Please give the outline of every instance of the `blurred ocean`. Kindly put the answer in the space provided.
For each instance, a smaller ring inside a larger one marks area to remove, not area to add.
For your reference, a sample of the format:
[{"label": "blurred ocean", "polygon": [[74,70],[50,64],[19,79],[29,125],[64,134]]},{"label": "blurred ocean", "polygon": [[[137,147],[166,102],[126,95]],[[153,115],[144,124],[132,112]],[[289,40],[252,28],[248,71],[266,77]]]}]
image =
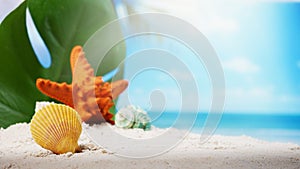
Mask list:
[{"label": "blurred ocean", "polygon": [[[227,113],[223,113],[222,117],[214,134],[232,136],[238,136],[245,135],[264,140],[268,141],[277,142],[288,142],[300,144],[300,115],[294,114],[261,114]],[[153,125],[157,127],[164,128],[172,127],[172,126],[176,121],[179,115],[178,113],[170,112],[158,113],[150,112],[149,114],[153,121]],[[208,113],[199,113],[193,126],[191,132],[201,134],[202,130],[205,125]],[[182,121],[189,122],[194,121],[195,114],[189,113],[182,113]],[[175,128],[183,129],[187,129],[188,126],[180,125]]]}]

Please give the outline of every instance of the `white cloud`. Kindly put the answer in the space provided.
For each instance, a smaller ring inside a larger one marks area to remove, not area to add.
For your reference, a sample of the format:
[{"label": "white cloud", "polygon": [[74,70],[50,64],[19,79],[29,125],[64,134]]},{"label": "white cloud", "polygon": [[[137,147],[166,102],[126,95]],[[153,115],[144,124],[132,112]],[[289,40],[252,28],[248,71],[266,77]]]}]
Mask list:
[{"label": "white cloud", "polygon": [[235,88],[227,90],[226,94],[228,98],[234,98],[239,99],[243,98],[244,100],[255,99],[267,99],[272,97],[273,95],[273,88],[271,87],[259,87],[245,88],[239,87],[241,88]]},{"label": "white cloud", "polygon": [[[206,28],[202,31],[209,32],[207,31],[214,32],[235,32],[239,29],[239,25],[237,21],[231,18],[225,18],[217,17],[208,22]],[[206,23],[202,23],[202,25],[204,24]]]},{"label": "white cloud", "polygon": [[126,0],[127,3],[132,6],[138,12],[160,12],[167,13],[180,18],[196,26],[199,30],[205,34],[210,34],[214,33],[223,34],[227,35],[228,33],[232,33],[236,32],[239,28],[238,15],[245,6],[249,7],[250,3],[248,2],[240,2],[236,0],[227,0],[226,2],[214,1],[215,0],[210,1],[188,0],[184,1],[180,0],[163,0],[165,1],[157,0],[153,0],[149,1],[145,0],[141,0],[137,1],[133,0]]},{"label": "white cloud", "polygon": [[233,88],[226,90],[226,106],[225,111],[232,112],[265,112],[271,109],[272,108],[271,106],[273,98],[273,88],[271,87],[263,87],[258,86],[254,87],[248,88],[243,87]]},{"label": "white cloud", "polygon": [[230,112],[255,112],[260,113],[264,112],[269,113],[290,113],[294,112],[298,113],[300,109],[299,105],[300,99],[300,95],[294,95],[286,93],[276,93],[277,89],[272,86],[257,86],[248,88],[244,87],[232,88],[226,90],[226,107],[225,111]]},{"label": "white cloud", "polygon": [[247,58],[241,57],[235,57],[237,58],[233,58],[224,62],[223,62],[222,66],[223,65],[225,69],[233,71],[240,73],[255,73],[260,71],[260,67],[259,66],[255,64]]}]

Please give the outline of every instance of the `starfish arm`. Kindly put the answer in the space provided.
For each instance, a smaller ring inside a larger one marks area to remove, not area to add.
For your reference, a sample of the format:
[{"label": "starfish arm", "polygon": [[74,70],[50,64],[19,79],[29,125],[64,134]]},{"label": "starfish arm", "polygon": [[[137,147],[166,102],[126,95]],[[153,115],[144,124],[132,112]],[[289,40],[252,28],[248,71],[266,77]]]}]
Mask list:
[{"label": "starfish arm", "polygon": [[[72,83],[73,87],[74,107],[79,113],[82,119],[87,123],[92,122],[101,122],[106,121],[113,124],[113,119],[112,121],[113,114],[110,114],[109,109],[113,104],[111,97],[111,88],[103,88],[104,85],[110,87],[110,84],[103,83],[102,77],[95,77],[93,69],[88,62],[82,49],[83,48],[79,46],[77,46],[72,49],[70,61],[73,75]],[[104,92],[106,92],[109,98],[105,99],[103,97],[107,97]],[[99,89],[99,92],[95,93],[95,89]],[[99,103],[95,100],[102,100]],[[111,104],[102,105],[106,103],[110,103]]]},{"label": "starfish arm", "polygon": [[73,47],[73,48],[70,55],[70,61],[71,71],[73,74],[75,66],[75,65],[78,59],[79,54],[82,52],[83,52],[83,50],[81,46],[77,46]]},{"label": "starfish arm", "polygon": [[50,81],[50,80],[40,78],[36,80],[36,86],[40,91],[46,95],[63,103],[71,107],[73,107],[72,90],[72,86],[65,83],[59,83]]},{"label": "starfish arm", "polygon": [[70,58],[71,70],[73,74],[73,84],[75,80],[76,83],[87,85],[94,85],[94,82],[92,81],[92,77],[94,77],[94,70],[88,62],[85,56],[85,54],[81,46],[75,46],[72,51],[71,54]]},{"label": "starfish arm", "polygon": [[124,80],[119,80],[111,83],[112,89],[112,98],[114,99],[118,97],[128,86],[128,81]]}]

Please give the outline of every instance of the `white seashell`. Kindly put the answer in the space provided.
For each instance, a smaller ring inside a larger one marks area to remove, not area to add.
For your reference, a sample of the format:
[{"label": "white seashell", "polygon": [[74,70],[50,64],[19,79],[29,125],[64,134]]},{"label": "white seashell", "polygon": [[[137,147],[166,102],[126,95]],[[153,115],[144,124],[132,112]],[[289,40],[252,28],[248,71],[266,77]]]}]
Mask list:
[{"label": "white seashell", "polygon": [[135,118],[135,122],[133,128],[142,128],[146,130],[149,130],[151,127],[151,120],[147,114],[141,112],[137,112],[139,113],[136,113]]},{"label": "white seashell", "polygon": [[123,109],[117,113],[115,117],[115,125],[120,128],[132,128],[132,127],[134,123],[135,116],[133,112],[131,110],[127,109]]},{"label": "white seashell", "polygon": [[118,111],[115,117],[115,123],[117,127],[124,128],[141,128],[145,130],[149,130],[151,127],[151,120],[150,118],[144,110],[138,107],[131,105],[128,106],[123,108]]}]

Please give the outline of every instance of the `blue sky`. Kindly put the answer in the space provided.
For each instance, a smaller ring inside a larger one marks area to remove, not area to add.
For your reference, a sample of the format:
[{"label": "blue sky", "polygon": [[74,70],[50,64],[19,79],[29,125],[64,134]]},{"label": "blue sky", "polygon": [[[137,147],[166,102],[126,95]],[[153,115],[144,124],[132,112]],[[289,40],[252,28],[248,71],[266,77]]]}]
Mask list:
[{"label": "blue sky", "polygon": [[[150,2],[142,1],[138,3],[135,1],[129,1],[139,12],[160,11],[171,14],[186,20],[198,28],[207,37],[214,47],[218,54],[224,69],[226,84],[226,97],[225,112],[284,113],[300,113],[300,69],[299,65],[300,55],[300,21],[298,17],[300,16],[300,3],[260,2],[244,2],[226,1],[227,5],[211,2],[198,2],[191,0],[186,2],[178,1],[172,1],[172,6],[168,5],[169,1],[165,1],[161,2],[155,1]],[[140,37],[128,40],[129,48],[128,53],[149,47],[166,49],[171,53],[176,51],[177,57],[183,59],[190,69],[197,74],[195,78],[199,85],[200,101],[200,110],[205,111],[209,110],[211,98],[211,87],[206,73],[201,63],[194,64],[198,61],[189,52],[175,45],[167,39],[160,37]],[[151,94],[152,86],[158,87],[154,85],[150,85],[156,77],[160,77],[159,73],[153,73],[150,81],[149,75],[145,75],[142,83],[133,83],[131,84],[136,91],[129,90],[131,96],[135,96],[133,103],[139,104],[145,107],[149,104],[149,97],[145,97]],[[166,82],[157,80],[156,83],[165,85],[158,85],[161,91],[165,91],[166,98],[179,91],[174,88],[165,86]],[[176,110],[179,101],[172,99],[166,105],[167,109]],[[181,76],[184,77],[185,71],[177,71]],[[126,68],[130,70],[135,65],[131,64]],[[136,93],[144,90],[141,96]],[[188,107],[183,108],[188,111]]]},{"label": "blue sky", "polygon": [[[300,3],[267,2],[249,1],[237,1],[231,0],[221,2],[189,0],[184,1],[178,0],[151,1],[139,0],[124,0],[138,12],[145,12],[158,11],[176,16],[187,21],[199,29],[208,39],[216,50],[224,69],[226,84],[226,95],[225,112],[280,113],[300,113]],[[147,108],[151,107],[149,100],[152,91],[156,91],[153,95],[154,101],[152,106],[160,107],[160,102],[164,103],[167,110],[177,111],[180,107],[180,91],[174,80],[169,75],[171,74],[186,85],[195,80],[198,86],[198,91],[191,90],[190,104],[194,104],[195,99],[192,95],[195,91],[199,93],[201,111],[209,111],[211,99],[211,86],[209,77],[204,66],[191,51],[176,41],[165,37],[147,35],[127,39],[127,55],[135,54],[132,58],[136,56],[144,58],[144,62],[137,63],[143,65],[152,60],[147,52],[135,53],[136,51],[152,48],[155,55],[168,56],[163,50],[168,52],[187,65],[188,69],[182,70],[166,61],[166,68],[168,73],[156,70],[143,71],[130,81],[128,92],[132,103]],[[16,6],[12,3],[8,3],[0,0],[0,22],[8,11]],[[136,66],[134,61],[129,59],[126,65],[125,78],[129,78]],[[124,8],[117,8],[120,16],[126,15]],[[119,106],[126,104],[122,95],[119,101]],[[193,79],[185,75],[190,72],[194,74]],[[182,108],[189,112],[189,106]]]},{"label": "blue sky", "polygon": [[216,36],[211,38],[215,45],[220,57],[223,62],[224,70],[226,75],[227,89],[227,110],[230,111],[281,112],[299,112],[300,95],[299,84],[299,72],[298,61],[300,57],[299,48],[299,34],[294,30],[299,30],[300,25],[297,19],[298,15],[294,12],[300,8],[299,4],[277,3],[260,3],[262,4],[253,5],[250,13],[245,12],[241,14],[236,18],[237,30],[227,37],[226,41],[231,43],[224,42]]}]

